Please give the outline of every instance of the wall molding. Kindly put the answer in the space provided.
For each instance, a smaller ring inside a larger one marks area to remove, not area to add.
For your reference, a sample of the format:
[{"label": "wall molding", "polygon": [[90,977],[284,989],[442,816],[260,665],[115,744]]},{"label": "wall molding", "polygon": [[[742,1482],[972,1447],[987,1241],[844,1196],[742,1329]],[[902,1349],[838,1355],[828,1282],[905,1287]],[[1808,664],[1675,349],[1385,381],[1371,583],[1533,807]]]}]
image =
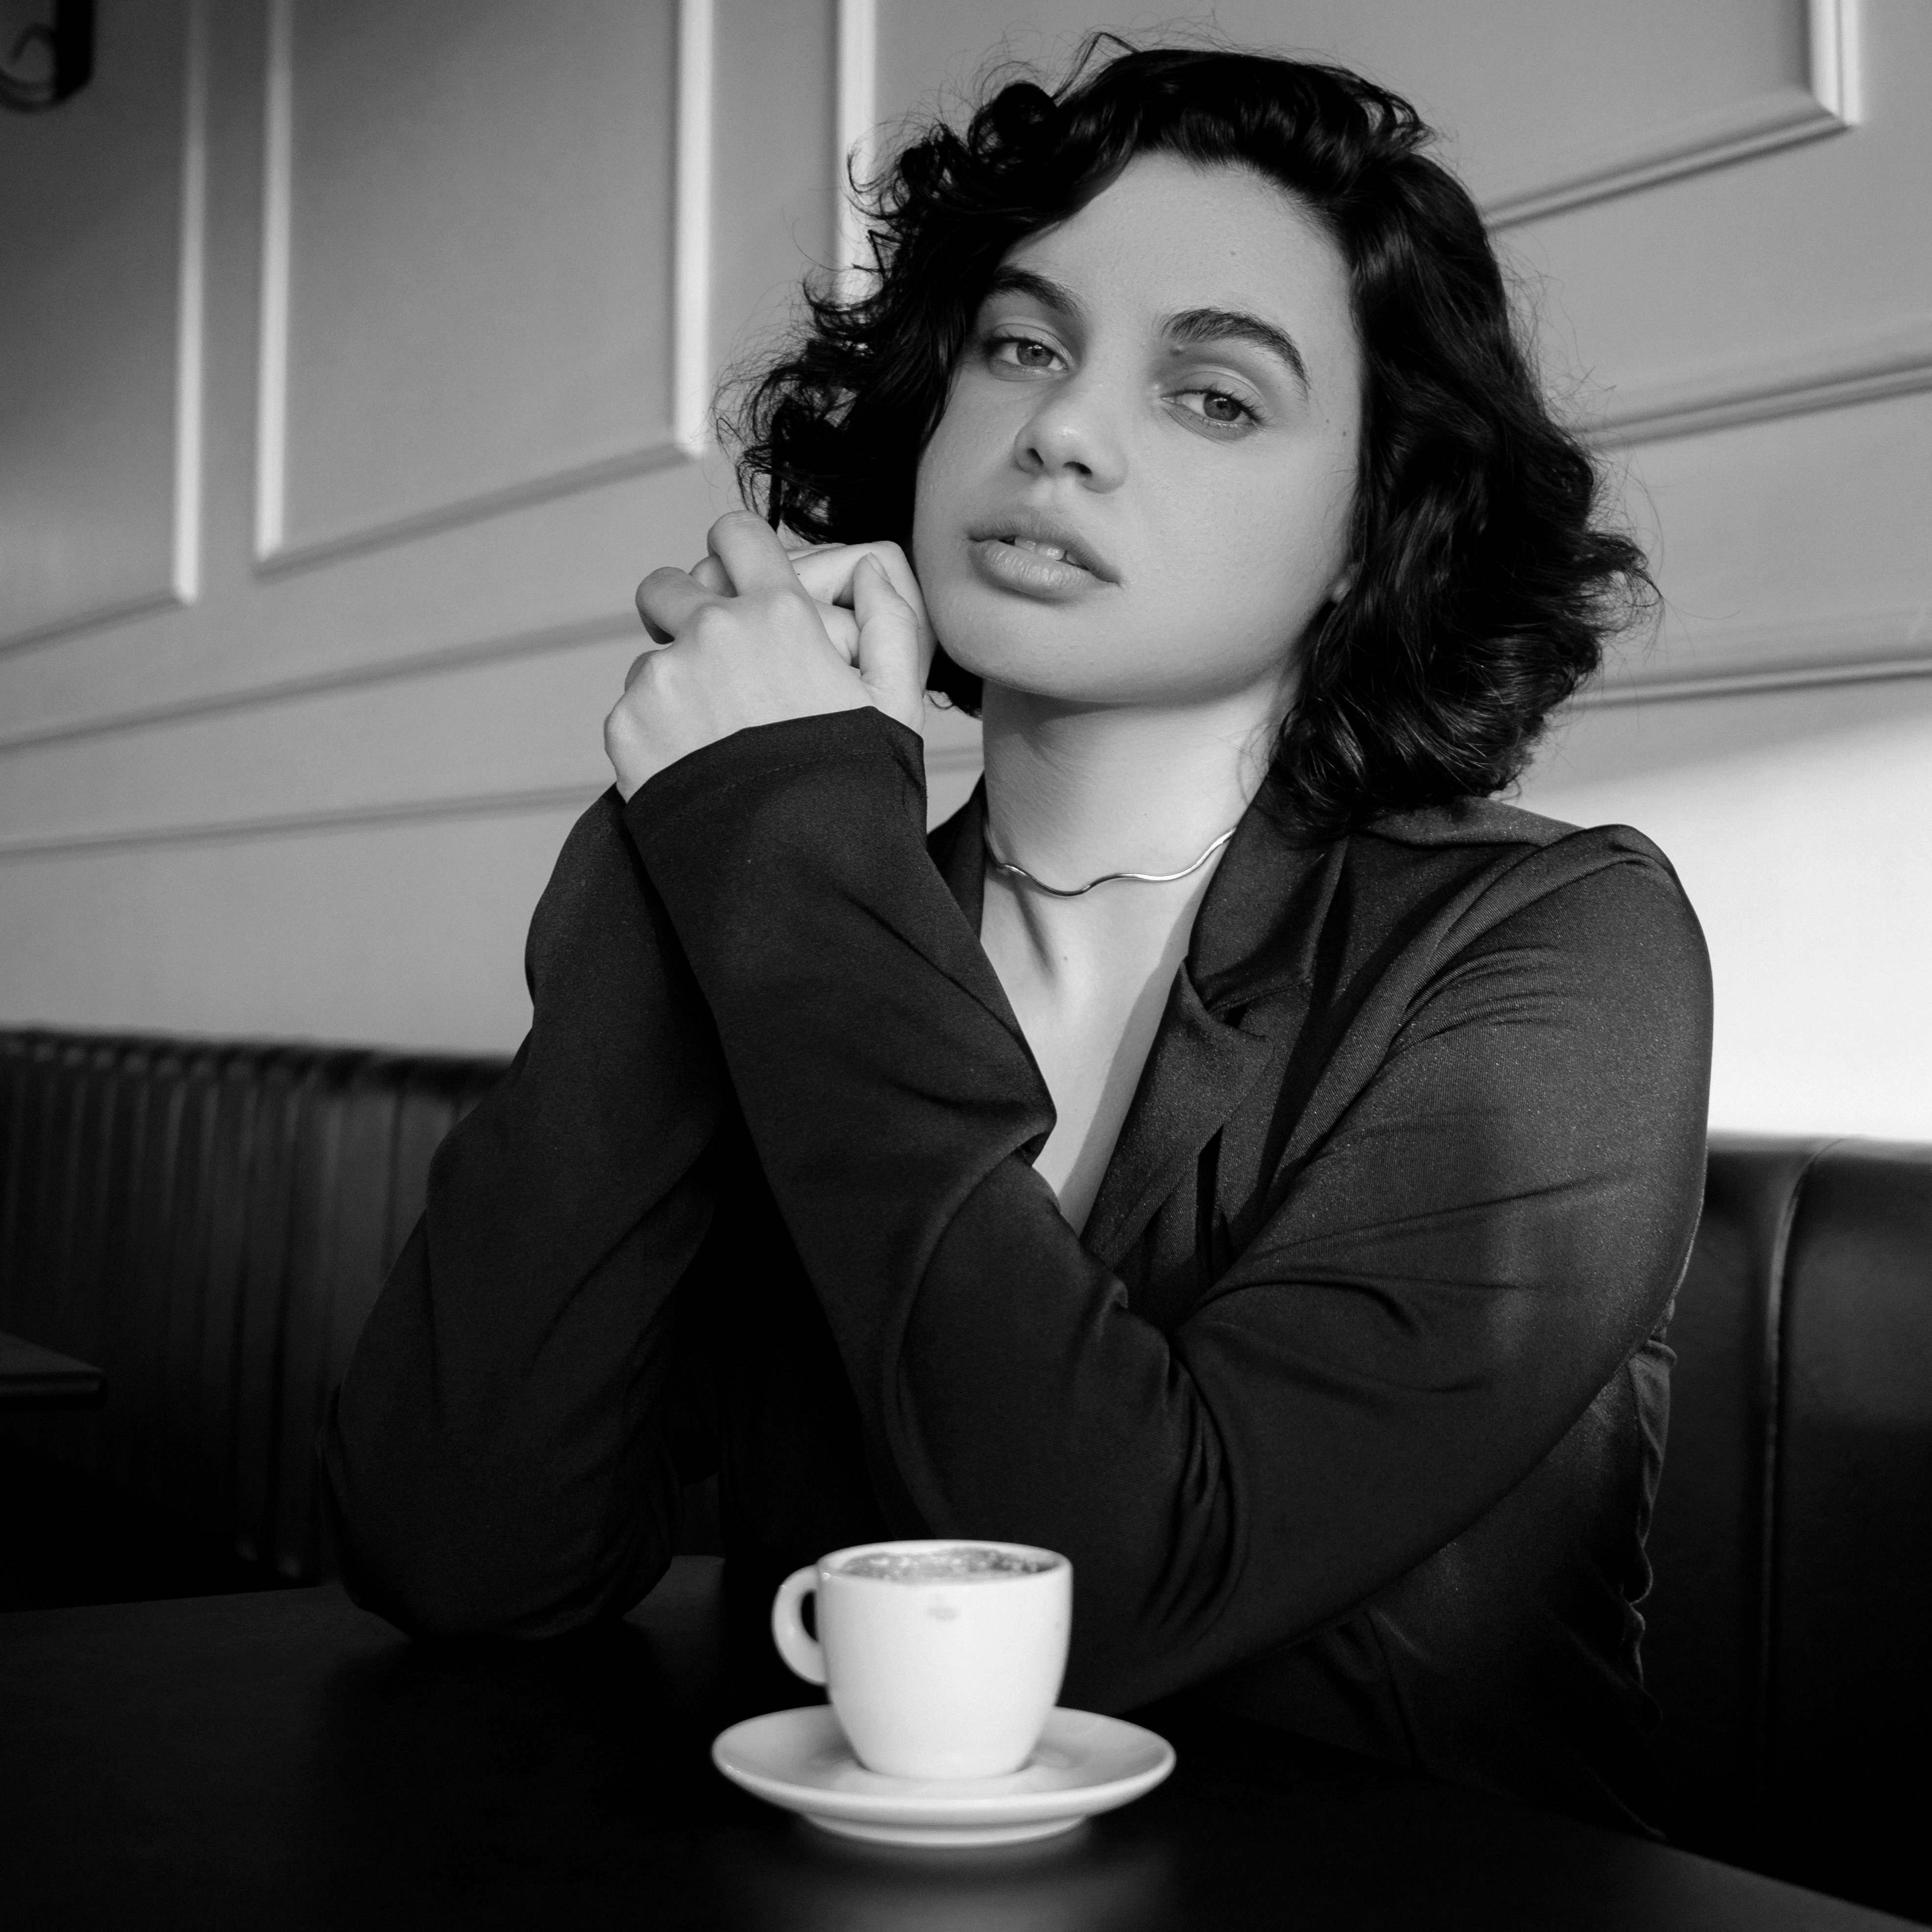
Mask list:
[{"label": "wall molding", "polygon": [[286,422],[290,326],[293,148],[293,0],[268,0],[265,56],[262,210],[256,365],[256,441],[254,484],[254,550],[257,564],[275,560],[283,550],[286,492]]},{"label": "wall molding", "polygon": [[[1683,628],[1660,638],[1628,672],[1617,668],[1570,700],[1582,708],[1932,674],[1932,604],[1874,612],[1832,614],[1781,621],[1742,620]],[[344,693],[384,683],[429,677],[634,637],[635,625],[629,613],[608,614],[406,652],[376,660],[0,736],[0,756]],[[980,754],[973,745],[952,743],[929,746],[926,757],[929,770],[944,775],[977,768]]]},{"label": "wall molding", "polygon": [[1821,614],[1787,620],[1738,620],[1685,628],[1650,646],[1628,670],[1614,662],[1607,675],[1578,694],[1569,708],[1585,710],[1932,676],[1932,602],[1914,608]]},{"label": "wall molding", "polygon": [[[1618,667],[1571,700],[1568,712],[1932,676],[1932,601],[1915,607],[1775,620],[1738,620],[1688,628],[1649,647],[1639,665],[1626,673]],[[311,834],[430,820],[502,815],[586,806],[602,787],[582,784],[516,788],[411,800],[381,800],[285,813],[0,840],[0,862],[84,856],[169,846]],[[373,682],[440,674],[454,666],[487,662],[628,634],[628,626],[603,619],[422,653],[372,666],[25,734],[0,742],[0,753],[322,694]],[[933,747],[927,754],[928,770],[940,777],[976,770],[980,761],[975,747],[957,743]]]},{"label": "wall molding", "polygon": [[[505,788],[471,794],[364,802],[277,814],[242,815],[233,819],[137,826],[0,840],[0,862],[62,858],[182,845],[319,834],[423,822],[500,816],[561,809],[581,812],[604,790],[606,782]],[[952,746],[929,755],[928,768],[938,775],[978,769],[979,759],[970,747]]]},{"label": "wall molding", "polygon": [[836,222],[836,274],[842,298],[853,300],[862,286],[869,271],[866,223],[852,194],[848,172],[862,181],[869,176],[875,160],[878,74],[878,0],[839,0],[836,30],[836,145],[832,188]]},{"label": "wall molding", "polygon": [[[1768,622],[1744,620],[1701,627],[1652,646],[1649,657],[1682,653],[1679,664],[1612,675],[1580,692],[1565,709],[1570,712],[1656,702],[1681,701],[1932,676],[1932,602],[1913,608]],[[83,856],[157,848],[307,835],[409,824],[562,809],[582,810],[604,788],[586,782],[361,803],[272,814],[0,840],[0,862]],[[148,724],[259,702],[280,701],[374,680],[353,677],[294,681],[268,692],[241,694],[194,709],[178,706],[7,742],[0,750]],[[453,662],[481,662],[479,646],[378,667],[375,675],[386,678],[434,674]],[[940,776],[977,770],[980,760],[971,746],[939,746],[927,753],[928,770]],[[605,634],[590,628],[502,640],[501,656],[512,656],[547,634],[556,648]]]},{"label": "wall molding", "polygon": [[175,470],[172,562],[173,602],[184,607],[196,602],[200,594],[202,532],[208,96],[208,41],[206,0],[189,0],[186,20],[186,87],[178,304]]},{"label": "wall molding", "polygon": [[203,380],[205,369],[208,90],[206,0],[187,0],[184,16],[182,135],[176,270],[174,440],[168,576],[166,584],[134,596],[99,603],[0,637],[0,656],[52,642],[76,632],[194,604],[200,596],[202,524]]},{"label": "wall molding", "polygon": [[672,455],[694,460],[702,454],[710,434],[711,399],[710,327],[713,139],[715,30],[712,0],[680,0],[676,31],[677,86],[675,112],[673,364],[674,378]]},{"label": "wall molding", "polygon": [[383,802],[220,820],[0,841],[0,863],[96,855],[114,852],[328,832],[434,820],[509,815],[538,811],[584,808],[600,794],[603,786],[588,784],[517,789],[466,795]]},{"label": "wall molding", "polygon": [[668,438],[632,451],[541,474],[494,490],[475,493],[420,512],[405,513],[363,527],[257,554],[254,568],[258,577],[272,578],[464,526],[513,510],[547,503],[584,490],[680,466],[691,454],[676,438]]},{"label": "wall molding", "polygon": [[1862,118],[1858,0],[1808,0],[1808,54],[1806,79],[1633,137],[1575,151],[1520,184],[1508,186],[1484,202],[1483,212],[1492,230],[1501,230],[1845,131]]},{"label": "wall molding", "polygon": [[286,530],[294,121],[293,0],[269,0],[266,73],[254,510],[254,569],[267,577],[434,534],[688,462],[701,455],[709,436],[712,148],[715,100],[713,0],[678,0],[673,238],[671,424],[668,434],[633,448],[298,543],[289,541]]},{"label": "wall molding", "polygon": [[81,632],[100,628],[182,608],[183,601],[170,585],[119,600],[106,602],[0,637],[0,658],[59,641]]},{"label": "wall molding", "polygon": [[430,676],[567,650],[588,644],[626,641],[640,634],[634,612],[606,614],[477,639],[397,653],[377,660],[338,667],[0,735],[1,755],[308,700],[388,682]]},{"label": "wall molding", "polygon": [[1624,447],[1932,389],[1932,316],[1910,322],[1742,364],[1736,359],[1618,388],[1586,427],[1591,440],[1602,446]]}]

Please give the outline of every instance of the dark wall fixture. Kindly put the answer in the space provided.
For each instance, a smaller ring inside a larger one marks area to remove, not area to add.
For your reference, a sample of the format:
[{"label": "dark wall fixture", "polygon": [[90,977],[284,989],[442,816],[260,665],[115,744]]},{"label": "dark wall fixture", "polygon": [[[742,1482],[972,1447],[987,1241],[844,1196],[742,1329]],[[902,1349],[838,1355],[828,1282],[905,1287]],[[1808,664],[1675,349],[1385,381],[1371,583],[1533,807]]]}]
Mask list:
[{"label": "dark wall fixture", "polygon": [[45,112],[75,93],[86,83],[93,73],[94,0],[51,0],[51,21],[32,23],[19,33],[0,61],[0,106],[18,112]]}]

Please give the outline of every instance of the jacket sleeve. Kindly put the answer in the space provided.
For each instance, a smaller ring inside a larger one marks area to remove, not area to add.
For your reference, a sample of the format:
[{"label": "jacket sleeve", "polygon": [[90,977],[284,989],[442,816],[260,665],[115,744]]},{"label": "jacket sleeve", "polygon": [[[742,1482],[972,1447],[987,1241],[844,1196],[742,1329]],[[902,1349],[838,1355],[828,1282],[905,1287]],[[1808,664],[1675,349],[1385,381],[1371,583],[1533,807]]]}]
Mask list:
[{"label": "jacket sleeve", "polygon": [[1678,1282],[1699,1209],[1708,1022],[1708,971],[1696,922],[1666,868],[1631,847],[1588,865],[1518,867],[1508,910],[1468,926],[1436,962],[1373,1073],[1291,1173],[1256,1234],[1184,1322],[1167,1332],[1132,1312],[1123,1286],[1083,1247],[1030,1163],[1053,1121],[1050,1102],[986,956],[925,853],[917,740],[877,713],[854,712],[744,732],[669,768],[632,799],[628,819],[706,998],[758,1153],[837,1339],[862,1412],[877,1484],[906,1534],[994,1535],[1061,1549],[1075,1563],[1077,1612],[1066,1695],[1087,1706],[1123,1709],[1169,1693],[1335,1620],[1460,1533],[1544,1458],[1654,1324]]},{"label": "jacket sleeve", "polygon": [[725,1090],[712,1028],[609,792],[574,827],[533,918],[526,956],[533,1024],[508,1074],[445,1140],[431,1166],[426,1206],[370,1315],[323,1430],[320,1448],[331,1524],[347,1586],[357,1600],[412,1632],[546,1635],[630,1606],[668,1563],[682,1458],[703,1457],[707,1419],[693,1378],[679,1373],[675,1292],[705,1234],[712,1208],[704,1159]]}]

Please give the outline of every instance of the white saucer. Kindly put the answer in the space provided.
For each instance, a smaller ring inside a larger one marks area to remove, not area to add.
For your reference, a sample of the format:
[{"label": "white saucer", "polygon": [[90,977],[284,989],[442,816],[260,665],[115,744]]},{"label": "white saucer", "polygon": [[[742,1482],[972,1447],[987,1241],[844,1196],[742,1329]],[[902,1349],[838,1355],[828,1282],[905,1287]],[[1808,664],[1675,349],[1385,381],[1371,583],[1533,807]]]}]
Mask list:
[{"label": "white saucer", "polygon": [[764,1799],[800,1814],[817,1826],[841,1835],[898,1845],[954,1847],[1005,1844],[1047,1837],[1070,1828],[1085,1816],[1125,1804],[1159,1784],[1173,1768],[1176,1756],[1167,1742],[1147,1730],[1107,1716],[1061,1708],[1052,1712],[1033,1754],[1018,1771],[1001,1777],[953,1780],[902,1779],[873,1773],[859,1764],[831,1707],[821,1704],[771,1713],[734,1724],[713,1741],[712,1760],[724,1776]]}]

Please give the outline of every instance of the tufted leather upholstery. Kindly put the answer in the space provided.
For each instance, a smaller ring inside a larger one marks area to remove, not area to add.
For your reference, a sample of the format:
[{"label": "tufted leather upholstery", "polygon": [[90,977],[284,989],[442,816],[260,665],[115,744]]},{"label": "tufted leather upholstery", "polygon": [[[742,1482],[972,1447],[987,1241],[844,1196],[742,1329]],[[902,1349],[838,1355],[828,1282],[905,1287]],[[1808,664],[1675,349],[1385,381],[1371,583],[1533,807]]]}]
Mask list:
[{"label": "tufted leather upholstery", "polygon": [[1717,1136],[1711,1144],[1703,1220],[1669,1334],[1676,1353],[1668,1448],[1648,1550],[1655,1575],[1645,1651],[1648,1682],[1665,1714],[1659,1742],[1672,1834],[1682,1843],[1835,1892],[1932,1919],[1932,1776],[1927,1763],[1932,1712],[1932,1147]]},{"label": "tufted leather upholstery", "polygon": [[0,1035],[0,1328],[93,1362],[106,1372],[107,1400],[100,1411],[9,1418],[10,1437],[223,1534],[241,1555],[295,1580],[322,1574],[313,1446],[328,1390],[340,1376],[391,1261],[421,1208],[430,1156],[448,1129],[501,1072],[504,1062],[302,1046],[20,1033]]},{"label": "tufted leather upholstery", "polygon": [[[1705,1216],[1670,1334],[1677,1352],[1669,1448],[1649,1547],[1656,1575],[1645,1657],[1665,1718],[1659,1742],[1672,1834],[1682,1843],[1842,1893],[1932,1916],[1926,1753],[1932,1718],[1932,1148],[1718,1136],[1711,1146]],[[341,1048],[0,1033],[0,1327],[103,1366],[110,1390],[101,1411],[13,1419],[8,1432],[221,1532],[239,1550],[293,1579],[322,1574],[311,1448],[326,1398],[422,1199],[430,1154],[504,1063]]]}]

